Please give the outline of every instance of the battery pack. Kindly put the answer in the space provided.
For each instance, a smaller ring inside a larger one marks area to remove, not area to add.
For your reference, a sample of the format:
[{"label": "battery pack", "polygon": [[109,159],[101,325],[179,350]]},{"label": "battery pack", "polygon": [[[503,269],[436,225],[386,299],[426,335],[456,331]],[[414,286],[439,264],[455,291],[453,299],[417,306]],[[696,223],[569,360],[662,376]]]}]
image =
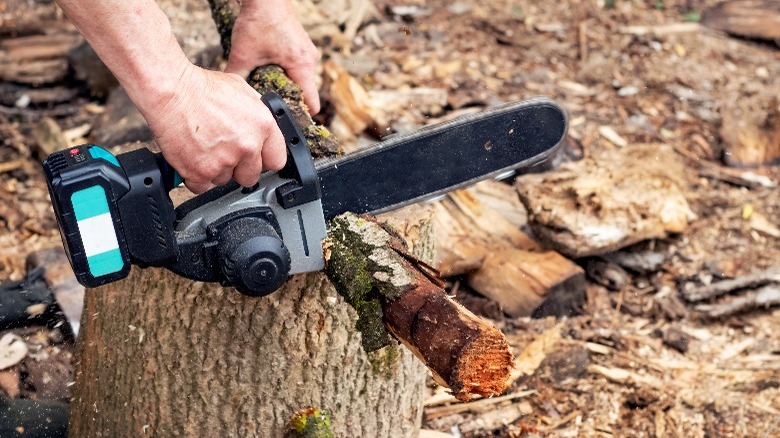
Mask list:
[{"label": "battery pack", "polygon": [[128,179],[119,162],[111,153],[93,143],[56,152],[45,159],[43,166],[49,191],[66,252],[79,282],[88,287],[96,287],[128,276],[131,264],[117,203],[130,189]]}]

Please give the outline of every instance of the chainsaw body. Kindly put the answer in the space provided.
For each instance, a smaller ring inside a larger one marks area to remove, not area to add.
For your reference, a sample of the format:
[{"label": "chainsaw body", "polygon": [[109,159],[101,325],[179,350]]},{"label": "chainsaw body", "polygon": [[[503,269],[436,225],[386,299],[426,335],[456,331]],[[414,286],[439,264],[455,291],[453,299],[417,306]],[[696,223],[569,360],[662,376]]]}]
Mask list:
[{"label": "chainsaw body", "polygon": [[187,278],[233,286],[244,295],[261,296],[275,291],[292,274],[321,270],[325,265],[322,242],[326,235],[326,221],[344,212],[377,213],[435,197],[486,178],[510,175],[519,169],[528,169],[548,159],[564,138],[567,126],[565,113],[556,103],[544,98],[509,104],[388,139],[348,156],[313,162],[306,140],[280,96],[270,93],[261,97],[272,113],[287,143],[288,163],[279,172],[263,172],[257,185],[248,189],[233,182],[214,188],[174,208],[168,193],[183,180],[161,155],[144,148],[114,156],[93,143],[55,152],[44,161],[44,171],[64,245],[78,281],[91,288],[127,277],[131,265],[164,267]]}]

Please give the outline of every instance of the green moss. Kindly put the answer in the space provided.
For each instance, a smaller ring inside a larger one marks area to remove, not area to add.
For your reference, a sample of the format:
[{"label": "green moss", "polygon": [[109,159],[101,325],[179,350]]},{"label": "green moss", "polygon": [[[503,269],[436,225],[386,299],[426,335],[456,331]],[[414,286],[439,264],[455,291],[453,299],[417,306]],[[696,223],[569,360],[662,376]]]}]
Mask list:
[{"label": "green moss", "polygon": [[366,300],[372,289],[372,279],[367,269],[368,268],[367,261],[361,254],[347,247],[341,243],[337,242],[331,247],[331,256],[327,268],[328,274],[337,290],[347,301],[351,305],[356,308],[364,301]]},{"label": "green moss", "polygon": [[361,332],[362,344],[365,351],[369,352],[374,351],[386,346],[390,343],[390,338],[382,319],[383,315],[381,306],[378,300],[374,299],[369,301],[364,301],[355,306],[358,313],[358,320],[355,328]]},{"label": "green moss", "polygon": [[329,410],[313,408],[296,413],[293,417],[290,423],[292,429],[299,438],[334,438],[335,436],[332,430],[331,418],[331,414]]},{"label": "green moss", "polygon": [[275,92],[289,102],[296,102],[301,100],[301,88],[289,78],[281,67],[274,65],[270,65],[257,68],[251,72],[247,82],[260,93]]},{"label": "green moss", "polygon": [[391,378],[396,367],[401,354],[398,343],[389,343],[386,347],[371,353],[368,357],[371,364],[373,372],[376,374],[380,374],[387,378]]},{"label": "green moss", "polygon": [[226,60],[229,56],[231,47],[232,30],[235,22],[235,16],[229,3],[224,0],[209,0],[208,2],[211,9],[212,17],[220,36],[220,40],[223,50],[223,55]]},{"label": "green moss", "polygon": [[[377,290],[372,273],[374,269],[365,252],[370,251],[370,247],[355,239],[354,234],[349,230],[350,220],[354,220],[354,215],[334,218],[330,224],[330,232],[332,244],[330,248],[330,257],[326,268],[328,276],[339,294],[358,312],[358,319],[356,329],[361,332],[364,351],[373,351],[387,345],[390,341],[390,337],[384,325],[380,301],[380,296]],[[356,219],[362,221],[365,225],[365,219]]]}]

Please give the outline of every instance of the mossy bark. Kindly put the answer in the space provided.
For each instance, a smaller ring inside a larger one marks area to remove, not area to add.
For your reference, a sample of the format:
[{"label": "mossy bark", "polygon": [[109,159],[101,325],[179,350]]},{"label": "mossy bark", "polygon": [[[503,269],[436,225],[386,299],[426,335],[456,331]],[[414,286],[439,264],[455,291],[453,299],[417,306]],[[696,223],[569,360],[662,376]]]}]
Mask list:
[{"label": "mossy bark", "polygon": [[290,108],[297,122],[307,139],[312,155],[316,158],[332,156],[338,152],[338,143],[336,138],[323,126],[315,123],[309,113],[308,108],[303,101],[301,88],[289,78],[281,67],[274,65],[257,67],[250,74],[247,81],[260,95],[269,92],[275,92],[281,96]]},{"label": "mossy bark", "polygon": [[223,50],[223,55],[226,60],[229,56],[232,45],[231,39],[232,37],[232,30],[235,23],[235,16],[233,12],[233,7],[230,3],[230,0],[208,0],[209,5],[212,12],[212,18],[217,28],[217,30],[220,36],[220,40]]},{"label": "mossy bark", "polygon": [[364,348],[370,351],[390,343],[390,333],[424,362],[439,383],[451,389],[458,399],[467,400],[474,394],[485,396],[499,395],[506,387],[513,360],[507,341],[501,332],[450,299],[440,284],[426,272],[426,266],[408,253],[402,241],[372,219],[347,213],[331,220],[327,246],[329,250],[327,273],[339,293],[358,310],[359,319],[357,327],[362,333]]}]

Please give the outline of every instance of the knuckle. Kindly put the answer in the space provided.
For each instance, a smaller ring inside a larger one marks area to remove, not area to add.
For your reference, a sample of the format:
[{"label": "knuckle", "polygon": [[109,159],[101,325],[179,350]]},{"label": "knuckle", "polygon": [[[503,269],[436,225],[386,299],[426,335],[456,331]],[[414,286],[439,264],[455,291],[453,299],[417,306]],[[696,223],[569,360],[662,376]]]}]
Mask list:
[{"label": "knuckle", "polygon": [[236,148],[239,154],[243,157],[250,157],[256,154],[258,149],[257,144],[252,141],[242,140],[236,143]]},{"label": "knuckle", "polygon": [[199,176],[198,180],[210,181],[219,176],[220,172],[220,167],[216,160],[201,160],[196,167],[196,171]]}]

